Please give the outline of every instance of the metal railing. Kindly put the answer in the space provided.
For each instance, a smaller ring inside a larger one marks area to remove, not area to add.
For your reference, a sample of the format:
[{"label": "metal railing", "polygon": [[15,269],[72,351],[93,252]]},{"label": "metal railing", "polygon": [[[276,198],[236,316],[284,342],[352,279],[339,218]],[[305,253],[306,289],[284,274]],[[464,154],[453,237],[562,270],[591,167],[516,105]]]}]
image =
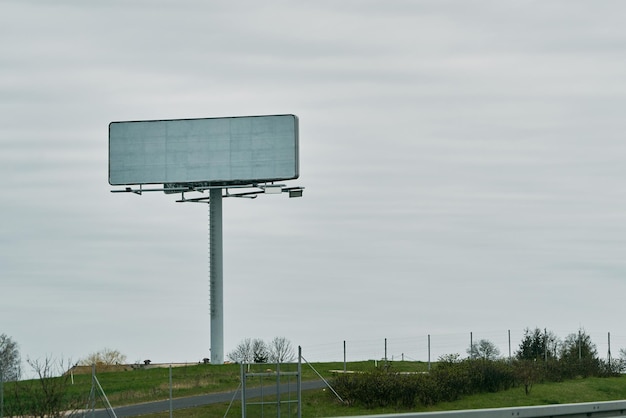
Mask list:
[{"label": "metal railing", "polygon": [[626,416],[626,401],[607,401],[605,402],[600,402],[554,405],[504,408],[451,411],[416,413],[406,413],[377,415],[359,416],[353,418],[470,418],[509,418],[513,417],[532,418],[547,418],[552,417],[565,418],[584,417],[609,418]]}]

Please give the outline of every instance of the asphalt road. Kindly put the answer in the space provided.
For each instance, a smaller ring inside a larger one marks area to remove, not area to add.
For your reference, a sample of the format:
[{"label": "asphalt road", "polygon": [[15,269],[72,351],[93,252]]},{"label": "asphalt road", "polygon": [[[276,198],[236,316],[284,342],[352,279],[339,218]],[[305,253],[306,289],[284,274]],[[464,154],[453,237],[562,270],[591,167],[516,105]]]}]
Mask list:
[{"label": "asphalt road", "polygon": [[[240,401],[241,395],[240,391],[232,391],[230,392],[216,393],[180,398],[176,398],[172,400],[172,406],[173,410],[185,409],[217,403],[229,402],[236,396],[236,401]],[[170,405],[170,400],[158,401],[118,407],[114,408],[115,415],[119,418],[127,417],[131,417],[160,412],[169,411]],[[106,410],[87,411],[84,416],[86,418],[109,418],[114,416],[110,411]],[[319,379],[318,381],[306,381],[301,384],[302,390],[321,389],[327,385]],[[261,388],[249,388],[247,392],[247,398],[261,397]],[[294,390],[294,384],[289,385],[280,385],[280,393],[287,393],[289,389]],[[270,396],[276,393],[271,391],[267,386],[263,388],[263,396]]]}]

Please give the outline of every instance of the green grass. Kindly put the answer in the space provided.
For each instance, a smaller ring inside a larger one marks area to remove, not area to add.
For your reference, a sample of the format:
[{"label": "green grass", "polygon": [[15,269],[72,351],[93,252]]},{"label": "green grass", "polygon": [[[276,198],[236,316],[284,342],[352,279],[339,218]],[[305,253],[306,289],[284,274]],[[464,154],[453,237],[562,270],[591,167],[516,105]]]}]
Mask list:
[{"label": "green grass", "polygon": [[540,384],[534,385],[529,395],[525,395],[523,387],[518,387],[507,391],[469,396],[458,401],[449,403],[442,403],[423,411],[462,409],[472,409],[559,404],[621,400],[626,399],[626,377],[613,377],[611,378],[590,378]]},{"label": "green grass", "polygon": [[[342,406],[328,389],[303,392],[303,418],[348,416],[404,412],[417,412],[538,405],[617,400],[626,399],[626,377],[612,378],[592,378],[534,385],[529,395],[525,395],[523,386],[502,392],[469,396],[455,402],[443,403],[428,408],[419,407],[410,411],[391,408],[368,409]],[[169,399],[169,368],[147,368],[113,372],[98,372],[98,379],[113,406],[118,406],[142,402]],[[180,397],[234,390],[239,386],[240,365],[199,365],[172,368],[173,396]],[[210,416],[221,417],[229,410],[227,417],[238,417],[242,415],[238,399],[230,408],[227,402],[183,411],[175,411],[173,415],[193,418]],[[69,387],[71,393],[88,396],[91,386],[91,374],[74,375],[74,384]],[[419,362],[393,362],[390,369],[397,372],[422,372],[427,370],[427,364]],[[331,370],[343,370],[343,362],[330,363],[316,363],[312,366],[327,380],[333,377]],[[348,369],[352,371],[370,371],[375,369],[373,361],[348,363]],[[319,375],[308,365],[302,364],[302,380],[317,380]],[[5,402],[10,400],[12,384],[5,382]],[[146,418],[169,418],[169,413],[145,415]],[[265,406],[265,416],[272,416],[271,406]],[[274,369],[274,365],[261,365],[261,370]],[[284,409],[281,416],[290,416]]]},{"label": "green grass", "polygon": [[[501,392],[469,396],[454,402],[442,403],[428,408],[420,407],[410,410],[398,410],[394,408],[387,408],[367,409],[359,407],[346,407],[339,404],[329,391],[318,390],[303,392],[303,418],[333,417],[384,414],[407,412],[428,412],[452,410],[475,409],[571,403],[586,402],[594,402],[626,399],[626,378],[622,377],[614,378],[592,378],[556,383],[538,384],[534,386],[530,394],[526,395],[523,388],[519,387],[506,391]],[[174,416],[183,416],[188,418],[213,417],[223,417],[228,410],[226,417],[241,417],[241,410],[238,402],[230,407],[227,403],[217,404],[181,411],[174,411]],[[169,412],[147,415],[143,418],[169,418]],[[273,416],[271,408],[266,407],[264,416]],[[281,416],[290,416],[283,409]]]}]

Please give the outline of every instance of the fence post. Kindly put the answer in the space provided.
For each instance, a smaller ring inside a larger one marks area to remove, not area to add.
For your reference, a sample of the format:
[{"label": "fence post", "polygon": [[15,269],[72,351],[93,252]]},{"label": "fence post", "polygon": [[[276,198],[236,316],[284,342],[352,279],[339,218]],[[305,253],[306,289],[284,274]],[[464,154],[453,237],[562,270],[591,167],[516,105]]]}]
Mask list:
[{"label": "fence post", "polygon": [[[298,405],[297,418],[302,418],[302,402],[301,387],[302,365],[302,350],[301,346],[298,346],[298,359],[297,374],[298,372],[297,387]],[[344,360],[344,371],[345,369],[345,359]],[[345,340],[344,343],[345,345]],[[345,358],[345,354],[344,357]]]},{"label": "fence post", "polygon": [[281,407],[280,386],[280,363],[277,359],[276,366],[276,386],[277,408],[277,418],[281,418]]},{"label": "fence post", "polygon": [[172,383],[172,366],[170,363],[169,368],[169,416],[171,418],[173,417],[173,402]]},{"label": "fence post", "polygon": [[95,414],[96,394],[96,365],[95,360],[92,366],[92,391],[91,408],[91,412],[92,418],[95,418]]},{"label": "fence post", "polygon": [[3,367],[1,361],[0,364],[0,418],[3,418],[4,408],[4,392],[3,378],[4,380]]},{"label": "fence post", "polygon": [[548,356],[547,357],[548,349],[548,344],[549,346],[548,337],[547,328],[544,328],[544,338],[543,342],[544,346],[544,364],[543,366],[545,371],[547,372],[548,368],[548,364],[547,360]]},{"label": "fence post", "polygon": [[387,362],[387,338],[385,338],[384,341],[384,352],[385,366]]},{"label": "fence post", "polygon": [[246,394],[246,381],[247,377],[244,370],[244,364],[242,361],[240,368],[240,377],[242,390],[241,393],[241,404],[242,418],[246,418],[246,401],[247,403]]},{"label": "fence post", "polygon": [[428,334],[428,371],[430,371],[430,334]]},{"label": "fence post", "polygon": [[513,361],[512,360],[511,353],[511,332],[509,328],[508,333],[508,346],[509,358],[509,362]]},{"label": "fence post", "polygon": [[[609,350],[608,357],[609,367],[609,371],[611,371],[611,334],[609,331],[608,335],[609,341]],[[0,417],[1,418],[1,415]]]},{"label": "fence post", "polygon": [[581,331],[579,328],[578,335],[578,349],[579,361],[581,361],[582,357],[582,342]]}]

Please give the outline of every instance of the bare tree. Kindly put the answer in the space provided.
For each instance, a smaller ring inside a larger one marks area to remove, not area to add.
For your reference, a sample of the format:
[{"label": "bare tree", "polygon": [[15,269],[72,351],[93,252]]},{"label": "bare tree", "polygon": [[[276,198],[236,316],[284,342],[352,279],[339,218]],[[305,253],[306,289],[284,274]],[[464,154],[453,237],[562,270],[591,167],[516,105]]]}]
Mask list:
[{"label": "bare tree", "polygon": [[490,340],[482,339],[476,343],[473,343],[471,347],[466,351],[470,356],[470,358],[474,359],[478,358],[486,360],[496,360],[500,355],[500,351]]},{"label": "bare tree", "polygon": [[254,359],[252,339],[247,338],[240,342],[234,350],[228,353],[227,357],[232,361],[238,363],[251,363]]},{"label": "bare tree", "polygon": [[289,362],[293,362],[296,358],[295,351],[289,340],[284,337],[275,337],[270,344],[269,349],[269,358],[270,362],[281,363]]},{"label": "bare tree", "polygon": [[70,394],[70,377],[69,373],[64,373],[67,369],[64,362],[47,358],[43,360],[34,360],[28,359],[27,362],[38,378],[32,380],[16,382],[12,387],[11,401],[5,406],[9,416],[28,416],[42,418],[54,418],[78,416],[78,410],[85,405],[86,397]]},{"label": "bare tree", "polygon": [[89,354],[86,358],[80,360],[78,364],[82,366],[101,365],[109,366],[125,364],[127,357],[119,351],[106,348],[102,350],[94,353]]},{"label": "bare tree", "polygon": [[266,343],[260,339],[255,339],[252,341],[252,345],[253,359],[254,363],[265,363],[268,361],[269,353]]},{"label": "bare tree", "polygon": [[20,374],[21,369],[20,365],[21,361],[18,344],[5,334],[0,334],[0,377],[5,381],[15,381],[19,380],[21,373]]},{"label": "bare tree", "polygon": [[292,346],[290,341],[283,337],[275,337],[268,346],[262,339],[252,339],[248,338],[244,340],[233,350],[226,356],[232,361],[242,363],[259,363],[274,362],[281,363],[294,361],[296,357],[295,351]]}]

